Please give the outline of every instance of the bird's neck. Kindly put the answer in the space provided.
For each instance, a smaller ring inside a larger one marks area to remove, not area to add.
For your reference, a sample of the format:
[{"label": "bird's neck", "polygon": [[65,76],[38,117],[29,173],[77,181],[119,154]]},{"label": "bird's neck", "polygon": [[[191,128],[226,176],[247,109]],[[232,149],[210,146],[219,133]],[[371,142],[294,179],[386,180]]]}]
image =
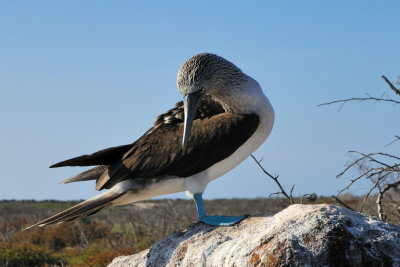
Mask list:
[{"label": "bird's neck", "polygon": [[248,82],[232,87],[228,90],[224,90],[224,94],[218,95],[213,96],[214,99],[221,104],[225,111],[228,112],[240,114],[250,114],[252,113],[260,115],[266,112],[271,108],[268,100],[257,81],[249,77]]}]

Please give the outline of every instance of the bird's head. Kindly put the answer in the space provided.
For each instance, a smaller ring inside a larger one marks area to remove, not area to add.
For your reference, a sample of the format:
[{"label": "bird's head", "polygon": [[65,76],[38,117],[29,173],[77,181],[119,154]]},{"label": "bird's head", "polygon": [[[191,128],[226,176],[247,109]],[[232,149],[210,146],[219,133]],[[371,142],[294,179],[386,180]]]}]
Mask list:
[{"label": "bird's head", "polygon": [[178,73],[177,82],[178,88],[183,96],[184,102],[184,129],[182,145],[183,150],[185,151],[188,142],[193,121],[200,101],[206,94],[216,98],[220,95],[226,94],[231,90],[247,80],[247,76],[237,67],[234,64],[223,58],[214,54],[207,53],[203,53],[194,56],[187,60],[181,67]]}]

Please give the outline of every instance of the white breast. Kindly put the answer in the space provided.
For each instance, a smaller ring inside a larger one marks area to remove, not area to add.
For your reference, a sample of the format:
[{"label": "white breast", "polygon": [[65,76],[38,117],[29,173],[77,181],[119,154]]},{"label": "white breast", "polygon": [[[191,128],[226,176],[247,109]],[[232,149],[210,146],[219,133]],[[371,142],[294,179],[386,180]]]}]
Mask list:
[{"label": "white breast", "polygon": [[199,193],[203,192],[207,184],[211,181],[221,176],[235,167],[248,157],[267,139],[273,127],[275,117],[273,108],[268,99],[263,93],[261,88],[255,80],[252,80],[251,87],[248,87],[245,92],[234,97],[237,101],[235,103],[235,110],[242,109],[237,113],[254,113],[258,115],[260,119],[260,124],[252,136],[229,157],[213,165],[206,170],[190,177],[185,178],[185,186],[186,190],[193,194],[194,193]]}]

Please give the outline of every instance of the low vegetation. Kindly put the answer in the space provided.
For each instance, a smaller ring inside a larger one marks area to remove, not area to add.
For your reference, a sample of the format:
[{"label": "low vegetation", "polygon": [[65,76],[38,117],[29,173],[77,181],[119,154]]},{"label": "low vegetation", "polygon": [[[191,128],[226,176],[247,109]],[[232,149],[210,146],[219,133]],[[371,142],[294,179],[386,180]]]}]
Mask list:
[{"label": "low vegetation", "polygon": [[[44,201],[0,201],[0,266],[106,266],[115,257],[139,252],[149,247],[157,241],[174,231],[182,231],[196,221],[195,207],[191,200],[150,200],[110,209],[90,217],[71,223],[67,223],[21,231],[26,227],[37,221],[76,204],[76,202]],[[285,208],[290,204],[285,198],[260,198],[258,199],[223,199],[206,201],[206,206],[210,214],[230,215],[235,214],[273,214]],[[303,199],[304,204],[325,203],[334,203],[332,198],[317,197],[313,195]],[[362,198],[348,195],[341,198],[349,205],[354,207],[362,203]],[[376,207],[371,200],[365,204],[364,212],[371,214],[376,214]],[[399,224],[398,217],[394,216],[387,219],[393,223]],[[302,200],[296,199],[297,204]]]}]

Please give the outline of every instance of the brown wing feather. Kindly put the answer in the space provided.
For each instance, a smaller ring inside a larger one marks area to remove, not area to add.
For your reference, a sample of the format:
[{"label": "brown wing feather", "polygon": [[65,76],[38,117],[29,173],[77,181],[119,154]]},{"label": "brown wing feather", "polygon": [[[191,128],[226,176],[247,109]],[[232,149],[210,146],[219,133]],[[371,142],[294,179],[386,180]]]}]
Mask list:
[{"label": "brown wing feather", "polygon": [[84,166],[105,165],[109,165],[114,163],[132,147],[132,143],[127,145],[112,147],[101,150],[89,155],[84,155],[73,158],[51,165],[50,168],[62,167],[67,166]]},{"label": "brown wing feather", "polygon": [[186,153],[183,153],[181,145],[183,126],[183,122],[163,123],[158,125],[148,132],[137,141],[135,143],[131,150],[126,153],[123,158],[108,168],[108,171],[104,172],[96,184],[96,189],[100,190],[104,188],[109,188],[119,182],[127,179],[144,178],[151,178],[162,177],[168,175],[174,175],[180,177],[187,177],[204,170],[232,154],[252,135],[259,125],[259,117],[253,114],[249,115],[244,115],[229,113],[222,113],[206,118],[199,118],[194,121],[191,134]]}]

